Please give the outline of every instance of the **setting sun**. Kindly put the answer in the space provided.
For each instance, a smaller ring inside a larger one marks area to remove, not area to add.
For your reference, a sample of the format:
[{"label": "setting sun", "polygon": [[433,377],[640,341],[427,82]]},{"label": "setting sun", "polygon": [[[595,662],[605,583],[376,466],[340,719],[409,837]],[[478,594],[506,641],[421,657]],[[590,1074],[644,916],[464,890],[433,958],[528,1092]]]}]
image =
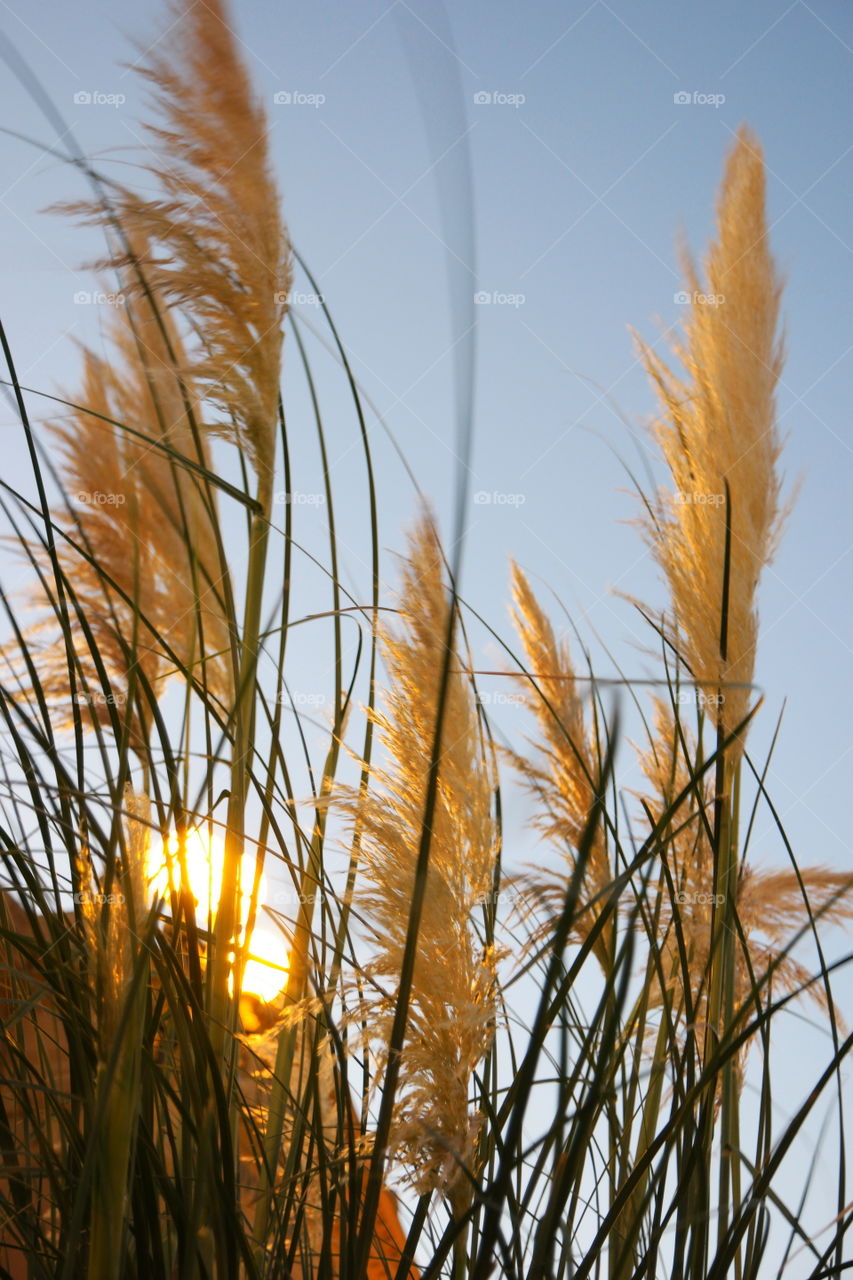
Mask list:
[{"label": "setting sun", "polygon": [[[217,831],[210,832],[206,827],[194,827],[187,832],[184,856],[189,887],[196,903],[196,914],[199,925],[205,929],[215,910],[218,888],[221,883],[224,858],[223,836]],[[283,937],[278,934],[253,928],[248,947],[241,989],[268,1003],[279,994],[287,978],[287,952]],[[177,886],[181,874],[176,836],[165,842],[154,844],[148,854],[147,878],[152,895],[168,899],[171,884]],[[241,865],[241,934],[249,910],[255,873],[255,857],[250,853],[244,853]],[[258,913],[265,897],[266,879],[262,874],[258,894]]]},{"label": "setting sun", "polygon": [[256,996],[264,1002],[269,1002],[279,995],[287,979],[287,952],[283,936],[279,933],[256,930],[252,933],[248,956],[243,973],[242,990]]}]

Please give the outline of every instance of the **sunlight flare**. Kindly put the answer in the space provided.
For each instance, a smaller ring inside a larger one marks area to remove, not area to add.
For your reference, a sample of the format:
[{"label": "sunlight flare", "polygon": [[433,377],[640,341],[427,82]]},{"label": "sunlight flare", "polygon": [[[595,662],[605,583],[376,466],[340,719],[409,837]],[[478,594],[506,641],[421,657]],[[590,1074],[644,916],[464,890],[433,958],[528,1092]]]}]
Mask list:
[{"label": "sunlight flare", "polygon": [[[195,902],[197,923],[206,930],[212,922],[224,864],[224,836],[219,830],[198,826],[190,829],[185,838],[183,855],[189,889]],[[264,1002],[272,1001],[282,990],[287,978],[287,948],[282,934],[255,928],[249,937],[241,989]],[[146,877],[151,896],[168,901],[172,889],[178,889],[181,878],[181,863],[177,837],[174,833],[164,841],[153,841],[149,851]],[[255,856],[247,851],[241,860],[240,877],[240,941],[244,939],[245,923],[249,915],[255,874]],[[262,874],[259,881],[256,916],[260,914],[266,891],[266,877]]]}]

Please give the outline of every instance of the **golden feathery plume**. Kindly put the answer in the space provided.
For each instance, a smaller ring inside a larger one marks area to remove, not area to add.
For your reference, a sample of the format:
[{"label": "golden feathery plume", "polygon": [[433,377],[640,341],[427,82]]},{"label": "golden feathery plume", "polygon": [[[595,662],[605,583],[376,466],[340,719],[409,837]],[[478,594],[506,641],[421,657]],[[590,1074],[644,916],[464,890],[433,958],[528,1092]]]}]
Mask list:
[{"label": "golden feathery plume", "polygon": [[[638,751],[638,761],[653,790],[643,798],[654,821],[658,823],[684,789],[691,788],[670,818],[661,849],[672,879],[672,894],[664,888],[658,921],[662,969],[678,1014],[685,1015],[684,986],[688,982],[699,1053],[703,1058],[708,1016],[708,994],[714,901],[713,856],[708,831],[713,819],[713,779],[707,773],[690,788],[691,772],[684,754],[695,746],[683,722],[679,736],[671,706],[655,698],[653,736],[647,749]],[[788,951],[791,941],[809,922],[804,890],[815,922],[844,923],[853,918],[853,879],[850,874],[819,867],[800,869],[801,883],[793,869],[754,868],[743,862],[738,874],[736,913],[746,944],[747,954],[739,936],[735,944],[734,1010],[749,1001],[754,981],[759,985],[770,975],[758,994],[762,1009],[772,997],[802,991],[821,1008],[826,1009],[826,990]],[[736,1081],[741,1088],[749,1041],[738,1054]],[[676,931],[677,917],[686,956],[686,973]],[[652,1005],[661,1003],[660,989],[652,994]],[[755,1017],[755,1007],[746,1010],[748,1019]]]},{"label": "golden feathery plume", "polygon": [[[194,438],[187,415],[199,404],[191,386],[175,370],[172,355],[181,356],[181,343],[165,315],[159,324],[145,299],[134,306],[134,333],[127,324],[114,323],[111,334],[114,356],[108,361],[84,350],[84,386],[69,420],[51,427],[60,447],[60,475],[74,505],[75,523],[68,532],[81,551],[59,538],[58,555],[89,625],[110,680],[111,693],[103,692],[86,638],[77,626],[73,628],[74,648],[85,687],[78,682],[78,699],[95,719],[108,720],[107,697],[124,707],[136,665],[157,694],[166,678],[183,667],[227,703],[232,682],[228,659],[230,641],[215,524],[217,517],[214,498],[186,463],[208,466],[203,440]],[[48,633],[38,657],[39,675],[45,692],[67,723],[70,719],[70,679],[64,638],[55,634],[57,618],[53,612],[36,629]],[[149,714],[143,695],[136,702],[134,717],[141,733]],[[36,603],[45,604],[41,590]]]},{"label": "golden feathery plume", "polygon": [[[577,690],[576,674],[567,642],[557,640],[552,625],[537,600],[523,571],[514,562],[511,566],[514,607],[512,617],[524,648],[529,671],[538,688],[534,692],[527,677],[521,677],[527,703],[537,719],[540,735],[534,760],[513,752],[509,754],[525,785],[538,802],[535,826],[561,850],[573,872],[577,852],[595,803],[600,767],[596,743],[587,728],[583,700]],[[572,932],[583,942],[600,916],[612,879],[605,835],[599,824],[596,828],[586,864],[583,888]],[[558,915],[565,901],[566,878],[536,870],[528,880],[537,897],[544,903],[550,917]],[[604,927],[593,947],[605,970],[609,970],[612,929]]]},{"label": "golden feathery plume", "polygon": [[675,643],[714,710],[718,727],[731,734],[747,715],[757,640],[756,589],[762,569],[771,560],[781,523],[779,461],[780,443],[775,420],[775,393],[783,362],[783,347],[777,333],[781,286],[768,248],[763,157],[759,142],[746,127],[742,127],[727,162],[718,204],[717,237],[706,256],[704,284],[690,258],[685,262],[689,304],[683,340],[674,349],[684,368],[684,376],[675,373],[642,342],[639,352],[661,404],[661,416],[652,429],[672,477],[672,490],[658,493],[642,520],[646,535],[668,582],[675,616]]},{"label": "golden feathery plume", "polygon": [[[163,193],[150,199],[123,188],[113,198],[114,210],[132,245],[147,245],[144,255],[118,247],[109,265],[119,268],[131,291],[139,287],[135,273],[140,266],[147,286],[169,305],[177,306],[200,338],[201,345],[190,353],[189,371],[209,403],[221,412],[222,420],[207,427],[243,448],[262,484],[271,484],[275,451],[283,323],[292,277],[288,239],[281,218],[279,196],[269,163],[266,115],[253,92],[222,0],[175,3],[168,52],[152,54],[139,71],[152,87],[163,126],[146,126],[157,158],[149,169]],[[101,206],[82,204],[63,206],[103,225],[107,219]]]},{"label": "golden feathery plume", "polygon": [[[476,912],[492,890],[497,840],[491,812],[491,777],[484,759],[473,687],[456,661],[448,685],[428,875],[416,955],[409,1016],[392,1142],[418,1192],[440,1189],[459,1213],[467,1202],[479,1123],[468,1107],[471,1072],[487,1051],[495,1030],[495,954],[483,945],[476,928]],[[374,713],[377,730],[388,764],[372,769],[372,786],[365,795],[346,793],[342,802],[358,825],[363,853],[355,907],[368,928],[375,952],[365,971],[367,1032],[381,1053],[389,1039],[407,935],[435,727],[448,609],[440,544],[433,523],[425,518],[412,536],[401,595],[402,629],[383,632],[382,646],[389,677],[383,710]]]}]

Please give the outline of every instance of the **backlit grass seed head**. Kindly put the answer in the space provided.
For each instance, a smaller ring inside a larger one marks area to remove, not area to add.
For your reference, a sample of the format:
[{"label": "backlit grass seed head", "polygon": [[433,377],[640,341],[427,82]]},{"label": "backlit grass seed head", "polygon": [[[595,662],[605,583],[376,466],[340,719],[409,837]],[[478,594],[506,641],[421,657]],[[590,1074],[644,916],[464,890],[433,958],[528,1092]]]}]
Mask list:
[{"label": "backlit grass seed head", "polygon": [[[113,326],[111,359],[84,350],[84,381],[69,420],[52,426],[60,451],[60,474],[75,510],[68,532],[76,547],[64,539],[57,539],[58,556],[86,618],[110,678],[111,692],[104,693],[86,640],[79,626],[72,629],[80,676],[76,697],[96,718],[108,723],[111,703],[124,709],[135,665],[158,694],[164,680],[181,665],[225,701],[232,681],[226,657],[230,643],[215,528],[216,506],[186,463],[208,464],[203,441],[195,442],[188,422],[185,396],[193,397],[192,386],[177,376],[166,342],[179,357],[183,348],[170,324],[164,334],[144,298],[134,308],[135,335],[122,319]],[[41,622],[46,641],[39,658],[39,673],[46,691],[70,721],[70,682],[64,637],[56,634],[56,618],[52,612]],[[135,714],[144,721],[148,715],[141,697]],[[92,495],[106,496],[113,501],[91,501]],[[47,603],[40,591],[35,603]]]},{"label": "backlit grass seed head", "polygon": [[[495,1014],[495,958],[477,936],[479,905],[492,887],[496,838],[491,812],[492,781],[484,759],[473,688],[455,657],[448,689],[427,885],[417,946],[410,1014],[392,1142],[419,1191],[439,1188],[458,1206],[465,1198],[468,1182],[461,1168],[473,1166],[477,1121],[468,1108],[471,1073],[492,1042]],[[448,613],[441,550],[434,527],[425,519],[413,535],[400,600],[401,627],[383,632],[382,647],[389,678],[383,709],[374,715],[386,765],[372,770],[372,784],[365,796],[349,795],[344,802],[361,832],[363,855],[355,907],[367,926],[374,949],[367,969],[367,1018],[370,1038],[380,1047],[388,1043],[405,947],[423,820]]]},{"label": "backlit grass seed head", "polygon": [[[152,87],[162,126],[146,126],[156,158],[148,169],[161,188],[160,196],[146,197],[124,188],[113,198],[119,220],[133,242],[148,246],[142,257],[118,244],[111,264],[127,271],[128,289],[139,289],[133,268],[140,265],[146,281],[162,299],[179,310],[200,337],[189,354],[189,370],[220,417],[208,427],[241,446],[264,485],[271,483],[274,461],[281,360],[282,327],[291,280],[289,245],[281,218],[279,197],[269,164],[266,116],[253,94],[224,5],[218,0],[175,4],[168,41],[158,42],[140,72]],[[75,206],[92,221],[107,222],[100,206]]]},{"label": "backlit grass seed head", "polygon": [[[520,677],[527,703],[535,716],[540,734],[531,757],[512,752],[511,760],[537,804],[535,826],[563,852],[572,873],[579,846],[595,803],[597,780],[600,772],[598,747],[587,726],[583,699],[578,690],[575,670],[568,644],[557,638],[550,621],[537,600],[523,571],[514,562],[511,567],[514,606],[512,617],[523,646],[530,675],[535,679],[535,690],[527,677]],[[599,824],[590,849],[574,934],[585,940],[598,917],[612,879],[604,834]],[[565,899],[565,877],[551,876],[537,870],[530,878],[537,897],[543,899],[550,916],[558,914]],[[609,933],[605,928],[594,947],[603,964],[607,964]]]},{"label": "backlit grass seed head", "polygon": [[[757,138],[744,126],[728,158],[718,203],[716,239],[707,253],[704,285],[690,259],[686,260],[687,285],[692,298],[683,339],[674,348],[684,373],[676,373],[642,342],[639,351],[660,403],[660,415],[652,430],[670,473],[672,489],[658,493],[643,521],[646,535],[669,585],[679,649],[707,696],[724,695],[712,712],[725,732],[732,732],[747,714],[754,668],[757,632],[756,590],[762,569],[771,560],[782,517],[778,468],[780,442],[776,424],[775,392],[784,360],[778,325],[781,287],[768,246],[763,157]],[[727,593],[724,581],[727,518],[731,528],[730,570]],[[726,634],[721,639],[721,617],[727,608]]]},{"label": "backlit grass seed head", "polygon": [[[129,492],[110,522],[137,520],[132,536],[145,541],[156,566],[155,580],[161,592],[153,619],[181,662],[190,667],[205,661],[205,679],[211,690],[227,700],[231,677],[225,657],[230,641],[220,549],[216,534],[218,515],[215,489],[208,489],[192,465],[210,470],[210,453],[203,434],[195,429],[191,417],[198,423],[202,408],[196,384],[180,375],[184,346],[167,312],[155,313],[148,300],[141,297],[128,313],[134,328],[117,323],[114,334],[116,376],[103,362],[99,367],[107,387],[112,378],[111,418],[132,428],[133,434],[116,427],[111,443],[120,453]],[[86,457],[95,453],[101,441],[91,438],[97,429],[90,418],[88,431],[79,421],[73,443],[66,437],[66,456],[75,459],[74,478],[83,484]]]}]

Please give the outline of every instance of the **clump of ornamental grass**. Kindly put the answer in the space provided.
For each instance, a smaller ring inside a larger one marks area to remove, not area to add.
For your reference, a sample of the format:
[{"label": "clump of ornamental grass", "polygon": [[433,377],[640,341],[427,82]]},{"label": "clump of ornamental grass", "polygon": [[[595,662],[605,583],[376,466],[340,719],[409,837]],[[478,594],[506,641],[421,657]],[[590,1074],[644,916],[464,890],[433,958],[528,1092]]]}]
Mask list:
[{"label": "clump of ornamental grass", "polygon": [[738,846],[739,801],[757,643],[757,587],[773,553],[783,517],[775,395],[784,357],[778,330],[781,289],[769,247],[763,157],[756,137],[742,126],[729,154],[718,199],[716,237],[706,256],[703,279],[687,254],[683,263],[691,302],[676,353],[684,371],[676,372],[642,343],[639,351],[660,403],[653,433],[672,482],[646,502],[641,526],[668,585],[672,616],[661,631],[689,675],[716,729],[711,816],[706,818],[707,796],[696,787],[697,819],[691,829],[696,843],[681,874],[690,872],[689,900],[673,900],[677,936],[684,906],[691,956],[685,958],[683,929],[679,940],[685,990],[696,986],[696,972],[702,972],[700,997],[687,1020],[698,1034],[706,1098],[698,1114],[700,1156],[691,1173],[682,1220],[689,1228],[692,1266],[701,1270],[708,1256],[708,1234],[695,1223],[708,1217],[719,1088],[721,1154],[719,1162],[718,1230],[721,1241],[741,1203],[739,1053],[728,1050],[739,1030],[738,998],[748,985],[758,1008],[760,987],[749,963],[749,945],[739,915],[744,874]]},{"label": "clump of ornamental grass", "polygon": [[[758,1249],[750,1210],[744,1204],[739,1107],[746,1053],[758,1034],[768,1051],[767,1013],[805,991],[835,1020],[825,974],[817,978],[791,954],[794,944],[819,920],[840,923],[850,918],[849,877],[824,868],[758,869],[747,865],[739,851],[738,815],[756,655],[758,582],[775,548],[783,516],[774,395],[783,360],[778,328],[780,289],[767,244],[763,164],[757,140],[743,128],[729,156],[719,199],[717,237],[708,254],[703,280],[689,258],[684,264],[693,301],[677,351],[683,372],[675,373],[645,345],[640,352],[661,404],[653,430],[673,485],[646,501],[643,529],[668,585],[672,612],[659,628],[717,733],[712,753],[681,724],[676,710],[658,700],[648,749],[639,760],[655,791],[643,801],[649,835],[638,846],[634,875],[615,870],[629,862],[611,824],[591,825],[600,793],[600,742],[587,727],[572,660],[517,567],[513,569],[514,610],[541,736],[532,759],[514,753],[514,761],[536,802],[536,824],[567,851],[569,876],[547,889],[557,904],[577,880],[579,851],[585,845],[580,908],[570,926],[578,942],[587,939],[601,912],[630,885],[635,901],[624,917],[647,941],[644,986],[621,1032],[613,1032],[613,1058],[604,1069],[607,1082],[620,1078],[625,1102],[609,1109],[610,1274],[616,1280],[633,1276],[647,1254],[647,1212],[654,1197],[661,1212],[668,1157],[652,1173],[666,1127],[662,1088],[668,1071],[673,1083],[672,1108],[683,1107],[685,1143],[671,1213],[682,1244],[676,1251],[694,1275],[704,1275],[711,1254],[711,1212],[719,1250],[741,1269]],[[614,948],[615,923],[609,918],[595,949],[606,975],[625,972],[624,950]],[[716,1159],[720,1183],[716,1200],[709,1189]],[[541,895],[542,872],[529,876]],[[609,835],[620,858],[607,853]]]},{"label": "clump of ornamental grass", "polygon": [[[481,937],[482,909],[493,889],[497,839],[491,812],[493,780],[485,760],[474,689],[455,658],[446,691],[427,877],[417,941],[401,1076],[390,1143],[409,1179],[421,1194],[438,1189],[459,1215],[468,1206],[478,1166],[477,1141],[481,1119],[470,1106],[472,1074],[492,1043],[496,1016],[496,954]],[[435,730],[449,603],[444,581],[442,551],[433,524],[425,517],[412,536],[400,596],[400,627],[382,629],[381,646],[389,677],[381,708],[372,714],[384,762],[373,766],[367,790],[338,798],[355,820],[361,861],[354,906],[366,930],[371,956],[361,967],[362,995],[356,1015],[377,1055],[380,1080],[389,1040],[407,941]]]},{"label": "clump of ornamental grass", "polygon": [[[263,777],[254,736],[269,714],[257,682],[280,407],[282,330],[291,278],[290,249],[269,164],[264,112],[254,99],[223,5],[176,5],[167,53],[147,57],[143,72],[152,87],[162,126],[150,129],[152,197],[96,178],[97,201],[65,207],[105,229],[111,253],[101,267],[117,270],[126,304],[113,330],[110,360],[85,352],[85,385],[60,436],[60,478],[78,499],[68,533],[44,540],[41,573],[48,639],[35,664],[33,636],[22,636],[30,705],[59,704],[61,727],[70,727],[83,762],[83,730],[95,728],[106,772],[126,767],[128,746],[140,756],[144,778],[157,793],[159,829],[186,833],[198,802],[188,794],[191,759],[208,761],[201,788],[214,805],[213,776],[221,758],[229,769],[224,869],[212,934],[200,942],[187,895],[171,902],[174,920],[156,975],[165,984],[155,1056],[159,1071],[146,1093],[159,1168],[149,1188],[166,1174],[181,1186],[192,1169],[192,1195],[178,1228],[179,1252],[188,1266],[228,1265],[257,1244],[257,1259],[278,1259],[277,1243],[299,1252],[304,1205],[294,1185],[315,1186],[311,1126],[305,1154],[292,1138],[296,1119],[283,1120],[282,1104],[299,1114],[303,1099],[289,1072],[274,1075],[266,1107],[243,1109],[237,1040],[238,993],[233,990],[235,940],[240,933],[239,874],[250,790],[267,798],[258,844],[286,846],[279,818],[270,817],[269,802],[291,792],[286,762],[275,748]],[[100,1278],[120,1272],[122,1222],[133,1212],[137,1247],[144,1247],[145,1210],[97,1195],[88,1217],[103,1243],[90,1256]],[[252,1243],[232,1194],[245,1138],[255,1167],[262,1232]],[[246,565],[225,557],[216,494],[227,491],[249,515]],[[313,942],[310,916],[293,940],[287,998],[298,1000],[304,989]],[[188,685],[180,741],[172,741],[158,697],[172,674]],[[214,437],[237,450],[245,484],[231,485],[213,471]],[[304,847],[322,857],[322,829],[306,838],[287,799],[284,809],[295,830],[297,872]],[[67,837],[73,863],[90,860],[82,819]],[[324,1203],[322,1258],[328,1260],[339,1210]],[[377,1233],[400,1233],[383,1187]],[[240,621],[230,585],[235,571],[245,584]],[[202,751],[191,748],[195,716],[201,716]],[[272,743],[278,743],[282,711],[269,716]],[[114,1174],[125,1146],[123,1135],[111,1149]],[[136,723],[126,736],[124,704],[133,705]],[[93,920],[79,925],[94,943]],[[314,1088],[309,1068],[303,1096]],[[144,1141],[133,1150],[151,1158]],[[334,769],[336,742],[326,767]]]},{"label": "clump of ornamental grass", "polygon": [[[409,541],[397,624],[379,627],[377,510],[364,410],[341,343],[330,325],[358,419],[368,477],[373,591],[369,606],[342,587],[322,406],[296,316],[289,316],[315,416],[325,486],[335,711],[321,770],[301,737],[311,795],[308,829],[295,802],[297,765],[281,692],[295,683],[288,633],[320,618],[290,616],[298,544],[287,506],[280,564],[268,561],[278,438],[288,490],[294,479],[279,385],[291,257],[269,161],[266,127],[222,3],[176,5],[169,39],[143,61],[158,113],[144,195],[93,174],[98,200],[74,209],[103,228],[126,305],[110,330],[110,357],[84,351],[84,386],[53,436],[66,511],[49,513],[37,448],[31,451],[43,512],[5,486],[4,508],[37,576],[42,627],[25,631],[3,595],[18,646],[0,680],[5,752],[0,804],[2,993],[0,1037],[0,1262],[10,1273],[115,1280],[124,1275],[378,1280],[426,1273],[531,1280],[608,1271],[611,1280],[666,1273],[702,1280],[760,1275],[769,1206],[797,1225],[776,1173],[845,1056],[823,953],[818,982],[792,950],[800,934],[849,918],[846,878],[824,868],[784,871],[748,865],[738,829],[757,634],[756,590],[782,519],[774,394],[781,364],[779,289],[767,247],[761,151],[744,129],[728,160],[705,278],[687,261],[692,298],[677,374],[645,347],[642,356],[661,400],[655,431],[672,484],[649,501],[645,531],[671,592],[664,636],[712,713],[713,749],[661,702],[640,764],[647,776],[643,830],[624,841],[613,769],[617,731],[593,697],[588,712],[573,659],[520,570],[513,567],[514,614],[537,733],[530,758],[509,752],[534,801],[536,826],[565,856],[566,874],[526,876],[547,917],[509,976],[498,971],[500,798],[488,733],[436,529],[425,517]],[[241,860],[250,837],[260,856],[277,856],[299,894],[295,921],[279,914],[288,944],[286,987],[268,1005],[241,992]],[[170,893],[171,917],[150,915],[140,879],[150,830],[183,842],[192,825],[226,828],[224,870],[211,931],[193,918],[190,892]],[[828,1011],[834,1055],[790,1125],[774,1128],[769,1023],[805,989]],[[341,788],[336,768],[363,663],[368,694],[358,788]],[[766,1057],[754,1149],[739,1128],[744,1056],[759,1041]],[[830,1245],[810,1241],[814,1280],[840,1269],[849,1218],[842,1175]],[[344,889],[326,852],[326,819],[338,805],[354,828]],[[384,1176],[386,1154],[419,1199],[407,1234]],[[227,498],[247,517],[245,548],[225,546],[220,509]],[[347,673],[342,621],[367,633]],[[388,672],[383,703],[374,709],[377,647]],[[186,691],[181,718],[161,694],[169,681]],[[9,350],[5,350],[27,440],[33,438]],[[121,792],[138,763],[145,790]],[[236,453],[243,485],[224,478]]]}]

